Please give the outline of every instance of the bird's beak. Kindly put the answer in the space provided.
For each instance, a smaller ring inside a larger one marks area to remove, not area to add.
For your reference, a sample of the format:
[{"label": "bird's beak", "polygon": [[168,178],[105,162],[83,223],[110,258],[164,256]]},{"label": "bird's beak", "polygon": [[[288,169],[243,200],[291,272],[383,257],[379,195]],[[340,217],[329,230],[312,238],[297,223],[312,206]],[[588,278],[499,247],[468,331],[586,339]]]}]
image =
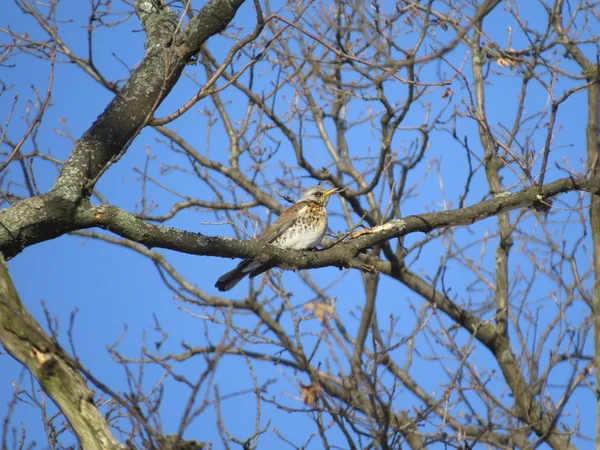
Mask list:
[{"label": "bird's beak", "polygon": [[334,189],[331,189],[327,191],[323,194],[326,198],[327,197],[337,192],[339,190],[336,188],[332,188]]}]

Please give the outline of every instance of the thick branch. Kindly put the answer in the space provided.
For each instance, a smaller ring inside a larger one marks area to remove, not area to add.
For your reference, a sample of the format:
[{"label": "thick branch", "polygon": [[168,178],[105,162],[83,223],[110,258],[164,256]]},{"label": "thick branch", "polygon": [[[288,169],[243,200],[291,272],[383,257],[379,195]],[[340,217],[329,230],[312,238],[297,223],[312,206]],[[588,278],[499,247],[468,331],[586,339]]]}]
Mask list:
[{"label": "thick branch", "polygon": [[124,86],[78,142],[63,167],[53,189],[45,195],[24,200],[13,206],[0,212],[0,233],[13,243],[3,247],[5,257],[13,256],[31,244],[53,238],[79,228],[74,222],[75,211],[85,203],[93,184],[102,174],[125,150],[178,80],[183,68],[192,54],[199,51],[201,46],[207,39],[223,30],[233,17],[244,0],[211,0],[186,27],[177,38],[176,48],[185,47],[185,51],[175,50],[170,44],[176,31],[177,20],[168,9],[153,1],[138,1],[138,12],[148,36],[146,56]]},{"label": "thick branch", "polygon": [[[515,416],[534,430],[538,436],[543,437],[552,448],[567,449],[575,448],[570,444],[568,437],[555,430],[555,416],[550,412],[543,409],[541,405],[536,399],[530,385],[525,378],[518,359],[513,352],[509,338],[501,334],[501,330],[495,329],[489,322],[481,320],[465,309],[457,305],[442,292],[430,285],[406,268],[394,270],[388,262],[381,265],[381,270],[404,284],[446,314],[455,322],[474,335],[494,356],[511,391],[515,400]],[[522,440],[521,436],[517,434],[513,439]]]},{"label": "thick branch", "polygon": [[177,82],[182,71],[191,56],[199,51],[202,44],[212,36],[222,31],[233,18],[244,0],[212,0],[200,12],[186,27],[177,40],[177,52],[168,43],[175,34],[177,22],[173,14],[168,9],[155,6],[151,7],[153,2],[138,2],[138,12],[148,35],[146,56],[123,88],[78,142],[64,166],[52,191],[74,203],[85,194],[87,184],[98,177],[111,161],[125,149],[128,143],[147,122],[155,110]]},{"label": "thick branch", "polygon": [[86,202],[81,203],[72,214],[65,216],[59,213],[60,203],[54,204],[51,198],[35,198],[36,210],[30,211],[22,203],[0,212],[0,249],[6,257],[12,257],[28,246],[57,237],[72,231],[96,227],[105,229],[151,248],[163,248],[191,254],[210,256],[272,259],[276,264],[284,264],[297,269],[315,268],[328,266],[345,267],[361,252],[379,243],[415,232],[430,232],[437,229],[461,225],[468,225],[510,210],[528,207],[564,192],[582,191],[599,192],[600,180],[564,178],[539,188],[529,188],[517,193],[505,193],[466,208],[412,216],[399,220],[394,220],[372,229],[367,234],[339,244],[323,252],[310,252],[286,250],[256,241],[242,241],[226,238],[205,236],[168,227],[150,224],[117,207],[111,206],[92,206]]},{"label": "thick branch", "polygon": [[[563,7],[564,0],[556,0],[552,11],[551,22],[563,45],[581,67],[588,81],[592,82],[587,91],[588,97],[586,141],[587,164],[591,176],[597,176],[600,172],[599,158],[600,152],[600,70],[596,62],[590,61],[575,42],[571,40],[563,26]],[[589,209],[593,248],[593,258],[594,280],[593,286],[592,309],[595,362],[596,392],[597,394],[600,383],[600,198],[597,191],[591,195],[591,204]],[[600,442],[600,414],[597,414],[595,435],[597,447]],[[600,408],[600,398],[596,395],[596,401]]]},{"label": "thick branch", "polygon": [[89,389],[70,358],[63,351],[42,329],[26,309],[19,298],[6,267],[4,260],[0,258],[0,342],[7,352],[30,370],[45,391],[53,400],[68,420],[82,447],[86,450],[101,450],[122,448],[112,434],[108,424],[93,403],[93,392]]}]

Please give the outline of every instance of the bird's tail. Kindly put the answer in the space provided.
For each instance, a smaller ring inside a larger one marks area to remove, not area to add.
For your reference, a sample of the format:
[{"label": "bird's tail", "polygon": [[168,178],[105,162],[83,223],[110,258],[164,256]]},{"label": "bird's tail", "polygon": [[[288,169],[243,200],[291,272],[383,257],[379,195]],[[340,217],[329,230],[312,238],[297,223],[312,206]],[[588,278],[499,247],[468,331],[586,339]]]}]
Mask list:
[{"label": "bird's tail", "polygon": [[220,291],[229,291],[236,285],[246,276],[260,267],[263,263],[253,260],[243,260],[232,270],[226,273],[219,278],[215,284],[215,286]]}]

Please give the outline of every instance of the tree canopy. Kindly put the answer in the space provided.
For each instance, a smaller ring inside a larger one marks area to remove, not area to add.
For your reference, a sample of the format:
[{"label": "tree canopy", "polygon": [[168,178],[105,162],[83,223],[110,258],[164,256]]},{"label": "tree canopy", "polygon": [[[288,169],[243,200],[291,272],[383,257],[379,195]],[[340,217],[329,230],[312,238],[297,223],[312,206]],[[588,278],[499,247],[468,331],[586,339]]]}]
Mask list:
[{"label": "tree canopy", "polygon": [[[592,0],[351,1],[187,0],[7,0],[0,26],[0,249],[5,261],[0,266],[0,410],[3,414],[2,448],[167,449],[234,448],[422,448],[577,449],[600,443],[598,400],[600,337],[600,3]],[[339,191],[329,200],[329,230],[319,251],[287,250],[254,239],[315,183]],[[231,258],[259,259],[279,267],[222,293],[213,286],[218,277],[238,263]]]}]

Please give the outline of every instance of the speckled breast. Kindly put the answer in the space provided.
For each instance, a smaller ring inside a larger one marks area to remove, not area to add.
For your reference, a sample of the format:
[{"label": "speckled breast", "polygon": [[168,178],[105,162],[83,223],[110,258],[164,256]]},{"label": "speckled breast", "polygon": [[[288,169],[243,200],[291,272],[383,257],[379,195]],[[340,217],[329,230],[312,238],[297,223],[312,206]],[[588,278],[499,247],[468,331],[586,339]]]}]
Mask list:
[{"label": "speckled breast", "polygon": [[312,249],[320,244],[325,234],[327,227],[327,216],[326,209],[322,206],[315,204],[307,206],[301,210],[293,224],[278,238],[274,244],[284,248],[297,249]]}]

